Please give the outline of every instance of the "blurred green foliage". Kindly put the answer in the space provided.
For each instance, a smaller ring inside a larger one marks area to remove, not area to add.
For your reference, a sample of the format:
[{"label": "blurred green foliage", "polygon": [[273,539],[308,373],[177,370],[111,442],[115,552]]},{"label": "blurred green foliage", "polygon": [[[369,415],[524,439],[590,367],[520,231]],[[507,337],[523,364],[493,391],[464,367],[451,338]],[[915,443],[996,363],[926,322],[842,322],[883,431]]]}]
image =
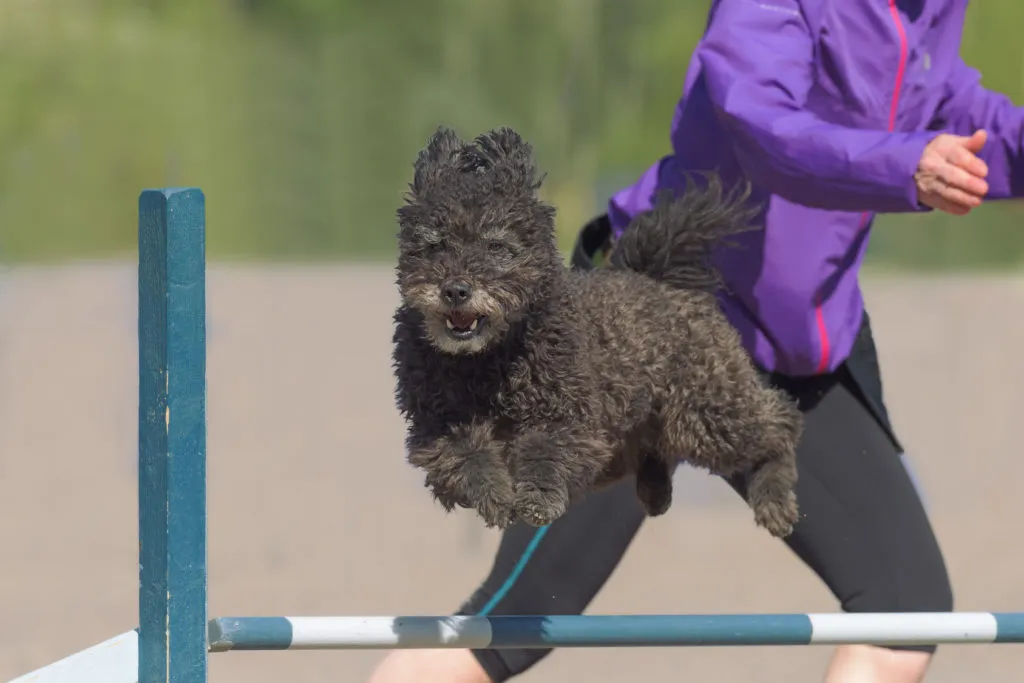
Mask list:
[{"label": "blurred green foliage", "polygon": [[[48,260],[134,253],[137,196],[142,187],[200,185],[207,193],[210,258],[389,258],[394,246],[395,212],[417,151],[438,123],[450,124],[467,136],[497,125],[514,125],[533,142],[547,177],[545,192],[559,207],[559,228],[565,246],[598,205],[610,177],[626,183],[668,149],[668,127],[691,51],[703,27],[706,4],[639,0],[3,0],[0,9],[0,248],[8,259]],[[961,221],[936,216],[886,217],[879,221],[872,249],[875,262],[932,267],[1017,265],[1024,261],[1024,212],[1018,206],[992,205]],[[1017,0],[988,0],[971,4],[964,46],[967,60],[984,71],[986,84],[1024,103],[1024,46],[1017,37],[1024,22],[1024,4]]]}]

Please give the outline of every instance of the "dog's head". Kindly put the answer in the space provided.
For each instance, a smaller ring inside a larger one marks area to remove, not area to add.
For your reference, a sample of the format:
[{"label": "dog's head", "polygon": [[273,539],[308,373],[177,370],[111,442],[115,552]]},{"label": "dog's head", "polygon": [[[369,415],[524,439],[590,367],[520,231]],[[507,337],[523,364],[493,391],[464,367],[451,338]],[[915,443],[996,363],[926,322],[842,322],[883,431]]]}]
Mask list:
[{"label": "dog's head", "polygon": [[439,351],[452,354],[477,353],[500,341],[512,326],[549,295],[552,281],[562,266],[554,235],[554,209],[536,196],[540,185],[530,146],[515,132],[506,128],[487,132],[468,144],[443,127],[434,134],[415,162],[413,180],[403,206],[398,210],[399,230],[398,284],[404,304],[422,314],[426,336]]}]

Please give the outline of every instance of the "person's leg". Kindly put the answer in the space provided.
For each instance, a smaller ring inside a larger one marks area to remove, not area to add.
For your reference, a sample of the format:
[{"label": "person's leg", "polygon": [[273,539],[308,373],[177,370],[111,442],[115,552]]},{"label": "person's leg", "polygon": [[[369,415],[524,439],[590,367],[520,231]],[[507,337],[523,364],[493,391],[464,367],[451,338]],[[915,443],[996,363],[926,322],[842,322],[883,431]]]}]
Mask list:
[{"label": "person's leg", "polygon": [[[801,382],[797,392],[803,405],[806,425],[798,451],[799,479],[796,490],[802,517],[786,542],[793,551],[822,578],[847,612],[877,612],[952,611],[952,594],[943,557],[913,483],[893,441],[866,406],[850,376],[842,369],[837,377]],[[825,683],[918,683],[925,674],[934,646],[900,647],[845,646],[838,648],[826,674]],[[742,483],[733,480],[732,485],[742,493]]]},{"label": "person's leg", "polygon": [[[518,522],[505,531],[489,576],[457,614],[533,615],[581,614],[615,569],[645,518],[637,497],[635,479],[630,477],[605,490],[591,494],[572,506],[568,512],[548,527],[536,528]],[[522,673],[545,657],[552,650],[398,650],[389,654],[374,671],[369,683],[499,683]]]}]

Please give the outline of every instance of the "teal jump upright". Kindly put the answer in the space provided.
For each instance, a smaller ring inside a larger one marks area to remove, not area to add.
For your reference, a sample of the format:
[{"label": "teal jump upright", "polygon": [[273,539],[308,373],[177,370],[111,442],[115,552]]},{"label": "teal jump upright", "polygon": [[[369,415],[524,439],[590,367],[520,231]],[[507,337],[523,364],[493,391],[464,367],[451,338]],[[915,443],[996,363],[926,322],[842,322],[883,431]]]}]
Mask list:
[{"label": "teal jump upright", "polygon": [[138,341],[139,365],[138,489],[139,499],[139,628],[138,683],[207,683],[206,455],[205,246],[205,195],[197,188],[145,190],[139,197]]}]

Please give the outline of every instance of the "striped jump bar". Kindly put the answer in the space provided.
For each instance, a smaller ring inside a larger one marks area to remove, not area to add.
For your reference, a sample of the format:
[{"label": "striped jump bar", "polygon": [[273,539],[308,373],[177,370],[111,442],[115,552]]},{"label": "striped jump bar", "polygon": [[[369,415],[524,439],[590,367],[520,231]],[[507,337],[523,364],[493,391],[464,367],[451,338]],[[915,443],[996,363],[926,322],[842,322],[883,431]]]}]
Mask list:
[{"label": "striped jump bar", "polygon": [[955,612],[949,613],[858,613],[719,615],[630,615],[379,617],[229,617],[210,620],[209,645],[212,652],[237,650],[334,649],[473,649],[606,647],[853,644],[888,645],[966,643],[1024,643],[1024,613]]}]

